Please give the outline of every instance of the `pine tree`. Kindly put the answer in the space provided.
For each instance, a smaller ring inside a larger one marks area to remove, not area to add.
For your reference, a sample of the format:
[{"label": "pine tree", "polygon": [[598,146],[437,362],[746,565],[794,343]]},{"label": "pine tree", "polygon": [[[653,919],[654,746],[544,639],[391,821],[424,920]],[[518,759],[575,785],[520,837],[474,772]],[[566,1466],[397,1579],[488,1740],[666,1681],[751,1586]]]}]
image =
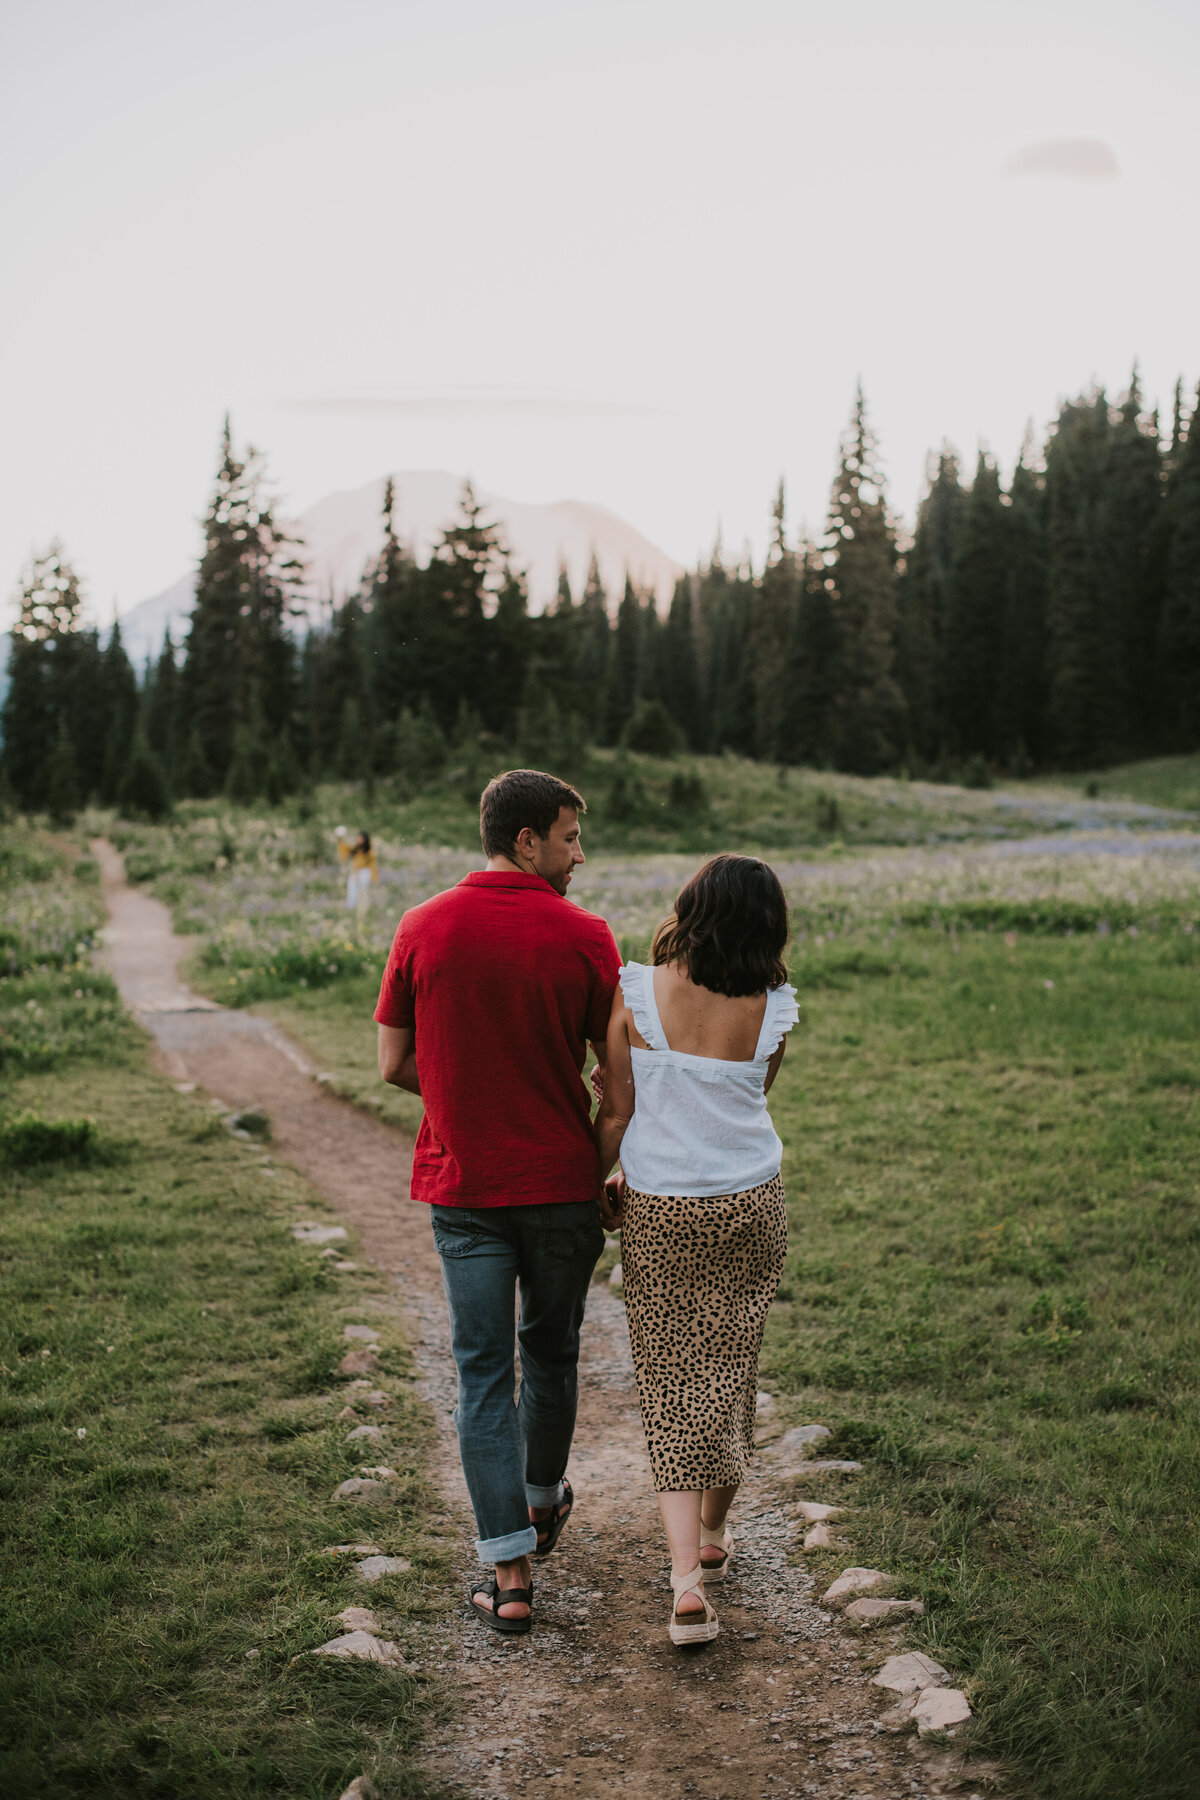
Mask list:
[{"label": "pine tree", "polygon": [[249,726],[239,726],[235,733],[233,749],[224,784],[225,797],[236,804],[251,805],[262,793],[265,774],[261,743]]},{"label": "pine tree", "polygon": [[198,732],[204,761],[222,785],[232,764],[239,732],[265,761],[265,748],[289,720],[294,704],[294,649],[288,628],[302,571],[291,540],[276,520],[272,502],[265,496],[262,459],[251,449],[243,460],[234,453],[229,422],[226,418],[215,490],[205,521],[205,550],[200,564],[181,681],[186,729]]},{"label": "pine tree", "polygon": [[[0,713],[4,773],[18,805],[29,812],[49,803],[52,758],[62,806],[77,807],[79,783],[70,725],[80,698],[77,681],[79,649],[88,636],[81,627],[82,592],[78,576],[57,539],[43,552],[32,557],[23,574],[17,598],[17,616],[10,635],[9,684]],[[71,774],[68,782],[65,743],[70,753]]]},{"label": "pine tree", "polygon": [[1144,414],[1136,365],[1128,392],[1111,426],[1100,516],[1100,568],[1108,635],[1112,648],[1115,707],[1113,756],[1132,755],[1151,746],[1157,732],[1161,703],[1156,667],[1166,572],[1160,528],[1164,496],[1164,474],[1156,414]]},{"label": "pine tree", "polygon": [[642,670],[642,650],[641,641],[643,617],[637,593],[627,573],[622,599],[618,610],[609,664],[608,692],[606,701],[604,742],[611,744],[619,742],[626,723],[632,715],[640,697],[639,681]]},{"label": "pine tree", "polygon": [[1118,736],[1119,710],[1115,663],[1102,564],[1104,482],[1111,428],[1106,396],[1101,391],[1063,406],[1047,449],[1048,639],[1049,710],[1055,755],[1065,766],[1087,766],[1110,756]]},{"label": "pine tree", "polygon": [[789,661],[790,718],[787,744],[788,760],[820,768],[832,767],[836,756],[838,719],[837,706],[844,656],[841,617],[838,609],[834,577],[829,573],[822,555],[813,546],[807,546],[801,562],[800,587],[795,637]]},{"label": "pine tree", "polygon": [[942,638],[944,710],[949,746],[960,759],[976,755],[990,760],[996,756],[996,691],[1007,591],[1005,556],[1007,547],[1006,522],[997,467],[989,455],[980,449],[974,481],[963,507],[945,598]]},{"label": "pine tree", "polygon": [[143,732],[148,747],[158,760],[170,785],[182,757],[182,745],[180,741],[180,679],[173,640],[168,629],[156,662],[148,673],[142,696],[141,715]]},{"label": "pine tree", "polygon": [[75,752],[71,742],[65,718],[60,716],[53,749],[48,760],[45,781],[45,805],[52,822],[61,826],[70,826],[80,805],[80,789]]},{"label": "pine tree", "polygon": [[593,551],[580,605],[577,689],[586,742],[603,741],[605,732],[605,706],[611,647],[611,629],[606,595],[597,558]]},{"label": "pine tree", "polygon": [[118,620],[114,619],[109,638],[101,657],[99,702],[103,721],[103,760],[99,792],[104,805],[114,805],[131,755],[139,708],[139,699],[136,675],[124,649]]},{"label": "pine tree", "polygon": [[690,576],[684,575],[677,580],[662,637],[661,669],[659,686],[663,703],[691,749],[700,751],[704,746],[704,724],[701,711],[694,622],[695,604]]},{"label": "pine tree", "polygon": [[1171,482],[1171,534],[1160,638],[1160,660],[1170,746],[1177,750],[1190,752],[1200,748],[1200,392],[1185,437],[1180,426]]},{"label": "pine tree", "polygon": [[143,817],[156,821],[165,817],[170,809],[168,786],[161,762],[150,746],[142,730],[138,729],[134,736],[129,757],[117,792],[117,805],[122,815],[128,817]]},{"label": "pine tree", "polygon": [[1009,489],[1006,521],[1005,594],[1001,652],[996,681],[995,718],[996,743],[1000,760],[1019,774],[1027,773],[1032,762],[1041,762],[1048,754],[1046,657],[1047,653],[1047,568],[1045,482],[1035,465],[1032,440],[1028,436]]},{"label": "pine tree", "polygon": [[895,763],[905,738],[905,702],[893,675],[897,625],[895,534],[887,512],[875,440],[867,423],[864,395],[860,384],[833,489],[822,559],[832,583],[841,653],[833,700],[838,765],[856,773],[873,774]]},{"label": "pine tree", "polygon": [[919,506],[914,539],[900,584],[896,674],[908,708],[908,743],[922,763],[934,763],[946,739],[943,663],[943,634],[949,586],[966,497],[961,486],[958,457],[950,445],[945,445],[927,470],[928,491]]},{"label": "pine tree", "polygon": [[384,537],[383,548],[366,582],[368,621],[367,631],[373,710],[378,720],[393,727],[402,709],[420,697],[421,683],[422,636],[420,606],[421,585],[412,558],[400,542],[395,529],[395,487],[389,476],[384,487],[382,518]]},{"label": "pine tree", "polygon": [[518,715],[523,701],[532,644],[532,624],[528,611],[528,596],[524,575],[512,568],[506,559],[490,635],[488,670],[483,717],[487,727],[509,743],[515,739]]},{"label": "pine tree", "polygon": [[772,537],[762,578],[757,590],[751,625],[749,650],[754,696],[753,742],[755,755],[764,760],[779,760],[785,753],[785,739],[795,737],[794,702],[789,692],[790,667],[797,624],[799,585],[796,560],[786,541],[784,482],[780,480],[773,508]]},{"label": "pine tree", "polygon": [[461,697],[482,714],[486,710],[487,643],[488,623],[485,609],[494,597],[501,581],[505,555],[499,525],[486,519],[469,481],[463,487],[460,520],[442,533],[425,576],[431,603],[424,677],[440,722],[449,727]]}]

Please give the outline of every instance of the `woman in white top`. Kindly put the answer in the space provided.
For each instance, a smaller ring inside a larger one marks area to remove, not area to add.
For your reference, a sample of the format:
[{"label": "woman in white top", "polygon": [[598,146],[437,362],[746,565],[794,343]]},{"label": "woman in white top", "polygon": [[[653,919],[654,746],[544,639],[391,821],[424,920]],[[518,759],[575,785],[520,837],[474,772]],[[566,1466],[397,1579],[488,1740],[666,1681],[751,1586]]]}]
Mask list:
[{"label": "woman in white top", "polygon": [[753,1448],[759,1349],[764,1325],[783,1263],[787,1234],[779,1141],[765,1101],[798,1014],[782,958],[788,935],[787,903],[774,871],[756,858],[724,855],[709,861],[679,892],[674,913],[655,934],[650,966],[630,962],[623,968],[608,1031],[604,1092],[595,1128],[604,1173],[620,1155],[622,1171],[614,1196],[621,1208],[623,1285],[640,1403],[655,1486],[672,1559],[671,1640],[679,1644],[710,1641],[719,1628],[704,1588],[725,1578],[734,1548],[726,1517]]}]

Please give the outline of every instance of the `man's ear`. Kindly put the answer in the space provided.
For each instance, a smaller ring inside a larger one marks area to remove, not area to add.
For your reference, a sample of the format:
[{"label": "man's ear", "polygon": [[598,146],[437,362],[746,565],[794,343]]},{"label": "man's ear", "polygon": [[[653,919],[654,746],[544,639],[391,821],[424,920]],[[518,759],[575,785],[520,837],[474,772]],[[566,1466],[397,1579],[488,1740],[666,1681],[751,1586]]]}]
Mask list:
[{"label": "man's ear", "polygon": [[516,835],[514,842],[515,847],[524,855],[528,857],[532,856],[535,842],[535,835],[529,826],[522,828]]}]

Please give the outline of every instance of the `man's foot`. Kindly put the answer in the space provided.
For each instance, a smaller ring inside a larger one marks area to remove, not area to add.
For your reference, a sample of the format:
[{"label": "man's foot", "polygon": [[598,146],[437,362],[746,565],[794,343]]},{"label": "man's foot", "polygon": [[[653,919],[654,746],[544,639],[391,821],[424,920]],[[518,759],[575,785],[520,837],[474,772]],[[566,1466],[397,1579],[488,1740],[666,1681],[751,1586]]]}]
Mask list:
[{"label": "man's foot", "polygon": [[537,1544],[533,1554],[539,1558],[549,1555],[554,1548],[572,1510],[574,1497],[570,1483],[563,1478],[563,1497],[553,1507],[529,1508],[530,1520],[537,1530]]},{"label": "man's foot", "polygon": [[[497,1565],[493,1582],[472,1584],[469,1594],[470,1603],[484,1623],[501,1632],[519,1634],[529,1630],[531,1625],[532,1582],[528,1557]],[[511,1593],[512,1599],[504,1598]]]}]

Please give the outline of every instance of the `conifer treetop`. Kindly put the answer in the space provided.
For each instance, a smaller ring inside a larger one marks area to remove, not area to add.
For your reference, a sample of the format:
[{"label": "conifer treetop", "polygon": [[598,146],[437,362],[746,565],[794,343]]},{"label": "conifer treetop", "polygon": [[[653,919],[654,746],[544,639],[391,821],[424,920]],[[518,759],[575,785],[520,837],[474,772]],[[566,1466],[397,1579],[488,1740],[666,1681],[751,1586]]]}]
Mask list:
[{"label": "conifer treetop", "polygon": [[53,641],[76,632],[81,626],[82,591],[79,577],[65,555],[61,541],[55,538],[44,551],[33,555],[21,577],[18,595],[18,615],[12,634],[31,642]]}]

